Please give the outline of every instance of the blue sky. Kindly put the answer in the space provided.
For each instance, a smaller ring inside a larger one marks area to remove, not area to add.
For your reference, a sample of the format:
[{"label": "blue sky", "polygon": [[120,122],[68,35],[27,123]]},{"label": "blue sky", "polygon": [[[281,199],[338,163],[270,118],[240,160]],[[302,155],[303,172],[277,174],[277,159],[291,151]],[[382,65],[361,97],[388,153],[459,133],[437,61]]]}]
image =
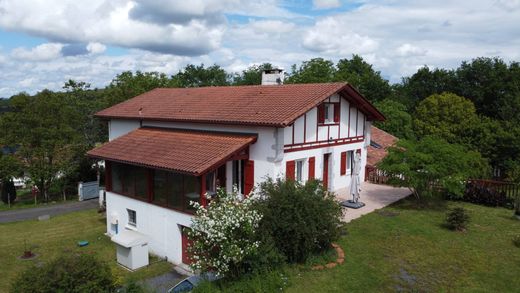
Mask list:
[{"label": "blue sky", "polygon": [[461,61],[481,56],[499,56],[507,61],[520,60],[520,0],[462,1],[361,0],[357,1],[331,0],[298,1],[294,0],[192,0],[188,1],[168,0],[93,0],[87,2],[68,0],[0,0],[0,97],[7,97],[22,91],[34,93],[45,88],[59,90],[67,79],[74,79],[90,83],[95,87],[103,87],[117,74],[126,70],[156,71],[173,74],[188,64],[218,64],[231,72],[238,72],[252,65],[267,62],[289,69],[291,65],[316,57],[322,57],[333,61],[359,54],[392,82],[399,82],[401,77],[410,75],[423,66],[450,68],[458,66]]}]

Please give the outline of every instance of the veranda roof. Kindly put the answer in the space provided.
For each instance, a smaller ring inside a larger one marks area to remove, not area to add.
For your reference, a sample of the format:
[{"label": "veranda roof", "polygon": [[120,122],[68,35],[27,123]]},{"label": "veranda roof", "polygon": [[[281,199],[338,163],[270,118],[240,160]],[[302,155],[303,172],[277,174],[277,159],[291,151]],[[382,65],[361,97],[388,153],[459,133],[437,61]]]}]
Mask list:
[{"label": "veranda roof", "polygon": [[255,134],[242,134],[176,129],[151,128],[143,127],[126,134],[88,152],[90,157],[153,168],[162,169],[198,176],[217,167],[234,155],[244,150],[257,139]]}]

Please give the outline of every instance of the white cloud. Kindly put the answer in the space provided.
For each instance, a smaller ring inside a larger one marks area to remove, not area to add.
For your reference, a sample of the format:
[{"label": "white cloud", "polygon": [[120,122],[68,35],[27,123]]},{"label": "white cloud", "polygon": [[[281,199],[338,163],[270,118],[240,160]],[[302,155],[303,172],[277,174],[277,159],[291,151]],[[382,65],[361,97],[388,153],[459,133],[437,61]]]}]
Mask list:
[{"label": "white cloud", "polygon": [[427,50],[418,47],[410,44],[409,43],[405,43],[397,48],[397,53],[398,55],[403,57],[410,56],[424,56],[427,52]]},{"label": "white cloud", "polygon": [[336,8],[341,6],[341,4],[340,0],[313,0],[313,4],[314,8],[319,9],[325,9]]},{"label": "white cloud", "polygon": [[61,51],[64,45],[56,43],[45,43],[30,49],[24,48],[26,47],[21,47],[13,49],[11,54],[13,58],[21,60],[34,61],[46,61],[55,59],[61,56]]},{"label": "white cloud", "polygon": [[87,50],[92,54],[99,54],[103,53],[106,49],[106,46],[100,43],[94,42],[90,42],[86,47]]}]

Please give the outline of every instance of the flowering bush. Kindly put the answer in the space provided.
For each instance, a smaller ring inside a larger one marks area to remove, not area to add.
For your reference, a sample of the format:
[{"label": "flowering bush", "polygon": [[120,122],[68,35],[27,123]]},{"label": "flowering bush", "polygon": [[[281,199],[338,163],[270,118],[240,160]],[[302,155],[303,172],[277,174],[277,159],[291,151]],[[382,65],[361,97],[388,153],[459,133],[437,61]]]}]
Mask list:
[{"label": "flowering bush", "polygon": [[196,215],[192,220],[192,227],[188,232],[188,237],[193,243],[187,247],[192,261],[191,267],[195,270],[204,272],[213,270],[220,276],[236,276],[241,268],[241,261],[255,254],[260,244],[255,234],[262,217],[260,213],[252,208],[253,198],[242,198],[235,189],[230,195],[220,188],[217,192],[217,196],[205,207],[195,202],[191,203],[196,209]]}]

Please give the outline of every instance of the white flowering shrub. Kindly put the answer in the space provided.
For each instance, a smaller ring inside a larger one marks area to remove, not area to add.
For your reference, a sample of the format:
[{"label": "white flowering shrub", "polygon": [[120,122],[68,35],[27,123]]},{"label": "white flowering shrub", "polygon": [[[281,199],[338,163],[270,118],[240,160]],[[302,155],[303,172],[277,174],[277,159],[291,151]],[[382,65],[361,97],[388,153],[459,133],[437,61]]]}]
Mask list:
[{"label": "white flowering shrub", "polygon": [[187,237],[193,242],[187,247],[192,261],[191,266],[194,270],[203,272],[214,271],[220,276],[237,275],[243,260],[256,252],[260,244],[256,239],[255,234],[262,217],[260,213],[252,208],[253,198],[242,198],[234,188],[233,193],[228,194],[223,189],[219,189],[215,198],[205,207],[195,202],[191,203],[196,209],[196,213],[192,220],[192,225]]}]

